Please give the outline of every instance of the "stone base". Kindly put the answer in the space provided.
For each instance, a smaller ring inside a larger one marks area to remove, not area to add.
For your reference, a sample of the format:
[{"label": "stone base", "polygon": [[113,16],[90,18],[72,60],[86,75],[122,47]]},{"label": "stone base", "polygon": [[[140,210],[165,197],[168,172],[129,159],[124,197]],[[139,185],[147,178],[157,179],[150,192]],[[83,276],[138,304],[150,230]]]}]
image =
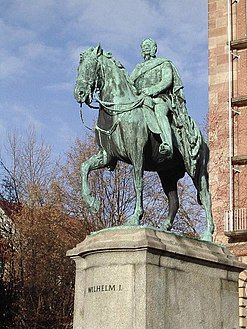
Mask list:
[{"label": "stone base", "polygon": [[146,228],[136,227],[124,227],[113,230],[103,230],[89,236],[81,243],[67,253],[76,263],[75,301],[74,310],[74,329],[189,329],[238,329],[238,275],[245,267],[224,247],[215,244],[187,238]]}]

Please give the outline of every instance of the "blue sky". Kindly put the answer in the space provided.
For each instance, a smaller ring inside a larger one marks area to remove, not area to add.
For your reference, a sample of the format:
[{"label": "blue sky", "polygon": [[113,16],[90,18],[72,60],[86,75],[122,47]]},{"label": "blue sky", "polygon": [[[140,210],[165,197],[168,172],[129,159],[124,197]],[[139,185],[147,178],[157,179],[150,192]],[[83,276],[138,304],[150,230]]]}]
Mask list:
[{"label": "blue sky", "polygon": [[[207,67],[208,63],[207,42],[207,0],[67,0],[0,0],[1,13],[0,18],[0,123],[0,147],[6,142],[7,134],[15,130],[21,131],[33,126],[39,135],[59,153],[66,151],[76,137],[85,138],[85,129],[81,123],[79,115],[79,107],[73,97],[73,91],[80,51],[90,46],[94,46],[100,42],[103,49],[110,51],[131,72],[136,64],[141,61],[140,50],[140,42],[144,37],[153,37],[158,42],[158,56],[164,56],[172,60],[178,67],[184,83],[188,107],[190,115],[200,123],[204,121],[208,107],[208,92]],[[85,109],[85,120],[91,125],[93,119],[92,110]]]}]

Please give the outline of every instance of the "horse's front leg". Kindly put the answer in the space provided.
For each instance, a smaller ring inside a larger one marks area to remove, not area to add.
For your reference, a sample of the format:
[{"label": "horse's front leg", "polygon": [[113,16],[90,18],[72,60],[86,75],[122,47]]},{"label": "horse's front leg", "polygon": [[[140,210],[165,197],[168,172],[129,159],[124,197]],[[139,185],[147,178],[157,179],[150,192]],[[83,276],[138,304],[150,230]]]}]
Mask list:
[{"label": "horse's front leg", "polygon": [[135,209],[133,215],[127,220],[126,225],[139,225],[140,221],[143,216],[143,158],[141,153],[140,156],[137,152],[137,157],[134,162],[133,160],[134,172],[134,184],[136,195],[136,200]]},{"label": "horse's front leg", "polygon": [[81,193],[82,197],[89,209],[92,213],[97,213],[99,209],[100,205],[99,201],[91,194],[91,191],[89,185],[88,178],[91,171],[94,170],[106,167],[109,162],[107,154],[104,150],[101,149],[98,153],[92,156],[87,160],[81,164],[80,172],[81,174],[81,180],[82,186]]}]

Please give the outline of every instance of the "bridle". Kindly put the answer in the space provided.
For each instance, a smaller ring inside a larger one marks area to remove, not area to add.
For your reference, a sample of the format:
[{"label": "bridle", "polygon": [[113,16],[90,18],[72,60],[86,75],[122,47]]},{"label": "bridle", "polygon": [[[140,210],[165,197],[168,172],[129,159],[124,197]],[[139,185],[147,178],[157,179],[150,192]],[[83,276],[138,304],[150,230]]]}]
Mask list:
[{"label": "bridle", "polygon": [[[98,99],[95,97],[94,96],[95,93],[99,91],[100,91],[99,86],[99,79],[102,78],[103,74],[103,68],[98,59],[96,58],[93,59],[96,63],[94,71],[94,72],[89,75],[92,77],[96,76],[96,79],[87,79],[87,80],[84,78],[77,79],[78,82],[83,82],[81,83],[86,84],[87,90],[89,90],[90,100],[89,102],[86,102],[87,106],[88,106],[93,109],[97,110],[101,109],[97,106],[90,105],[92,104],[90,103],[94,100],[99,103]],[[98,71],[99,71],[99,67],[101,72],[100,77]],[[80,104],[80,107],[82,107],[82,101]],[[104,79],[101,79],[101,81],[104,81]],[[91,65],[87,65],[90,66],[91,68]],[[81,65],[81,60],[80,63]]]},{"label": "bridle", "polygon": [[[91,103],[94,98],[94,96],[95,92],[99,91],[98,83],[99,79],[99,78],[97,73],[99,64],[102,72],[103,70],[97,58],[95,58],[96,63],[94,73],[93,72],[92,76],[96,76],[96,80],[90,79],[85,80],[85,78],[81,78],[77,79],[77,82],[81,82],[86,85],[87,90],[89,90],[89,95],[93,95],[89,98],[91,98],[91,102],[86,102],[87,106],[91,107],[90,108],[95,110],[99,110],[100,108],[99,106],[95,106],[91,105]],[[93,131],[93,129],[87,126],[83,117],[83,111],[82,107],[83,103],[81,101],[80,103],[80,116],[82,123],[88,130]],[[80,59],[80,66],[82,62],[82,59]],[[92,90],[93,87],[93,92]],[[94,84],[94,88],[93,86]]]},{"label": "bridle", "polygon": [[[99,92],[104,87],[105,79],[104,80],[105,74],[104,69],[97,57],[92,59],[96,62],[94,70],[90,75],[90,77],[96,77],[96,79],[88,79],[82,78],[77,79],[77,82],[82,82],[86,87],[90,96],[89,102],[85,101],[86,105],[95,110],[99,110],[101,109],[105,111],[108,115],[113,116],[118,115],[122,113],[131,111],[136,108],[142,105],[144,101],[144,97],[142,96],[137,98],[137,100],[133,102],[122,104],[117,104],[113,102],[109,102],[103,101],[96,97],[95,93]],[[107,135],[111,135],[116,128],[119,122],[118,118],[112,128],[108,131],[101,128],[96,125],[95,129],[100,131],[102,133]],[[82,107],[82,101],[80,104],[80,112],[81,120],[84,126],[88,129],[92,131],[93,129],[89,128],[85,123],[83,118]],[[93,99],[102,106],[95,106],[91,105]],[[86,64],[91,67],[93,65]],[[82,62],[80,59],[80,65]]]}]

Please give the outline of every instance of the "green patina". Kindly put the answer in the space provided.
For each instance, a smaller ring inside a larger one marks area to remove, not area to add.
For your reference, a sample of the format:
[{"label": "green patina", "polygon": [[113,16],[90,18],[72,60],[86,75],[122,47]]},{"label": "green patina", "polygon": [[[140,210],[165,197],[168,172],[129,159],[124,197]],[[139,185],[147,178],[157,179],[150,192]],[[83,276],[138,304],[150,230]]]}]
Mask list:
[{"label": "green patina", "polygon": [[214,228],[211,210],[211,200],[208,188],[208,180],[207,165],[209,157],[209,151],[200,131],[195,123],[188,114],[183,89],[183,85],[177,69],[169,59],[156,57],[157,46],[155,41],[149,38],[142,41],[141,48],[144,61],[136,66],[130,77],[122,65],[112,57],[111,53],[103,51],[100,46],[86,50],[81,55],[74,95],[79,104],[85,103],[90,106],[96,91],[98,92],[99,114],[95,132],[100,151],[81,165],[82,189],[82,196],[91,211],[98,211],[99,207],[98,201],[92,196],[88,182],[88,176],[91,170],[107,167],[113,171],[118,160],[134,165],[134,178],[136,197],[136,203],[133,215],[127,221],[126,225],[138,225],[143,215],[143,170],[157,171],[169,202],[169,214],[160,229],[167,230],[171,229],[178,207],[177,182],[186,172],[191,176],[198,193],[198,200],[203,206],[206,212],[207,226],[202,238],[211,242]]}]

